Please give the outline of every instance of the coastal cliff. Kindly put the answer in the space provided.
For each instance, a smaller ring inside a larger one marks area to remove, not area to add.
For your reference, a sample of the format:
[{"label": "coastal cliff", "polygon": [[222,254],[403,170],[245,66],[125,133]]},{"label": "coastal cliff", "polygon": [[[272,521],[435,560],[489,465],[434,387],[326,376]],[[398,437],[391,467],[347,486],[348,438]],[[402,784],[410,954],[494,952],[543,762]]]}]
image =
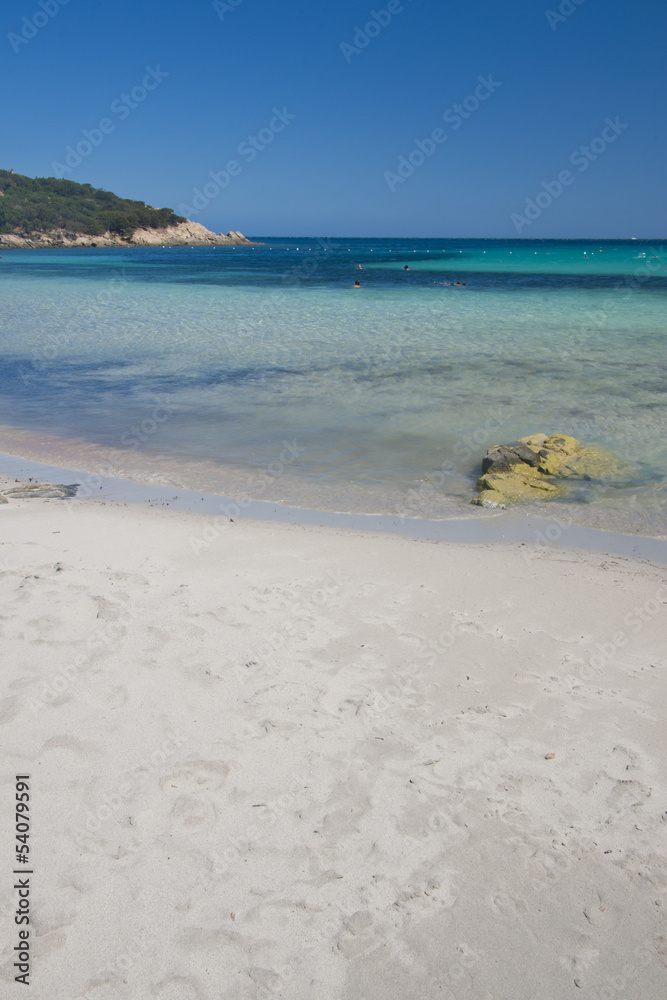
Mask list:
[{"label": "coastal cliff", "polygon": [[157,229],[151,228],[137,229],[128,237],[109,231],[99,235],[93,235],[68,231],[62,229],[46,232],[14,233],[0,234],[0,247],[9,248],[85,247],[130,246],[162,246],[253,245],[242,233],[230,231],[226,234],[218,233],[209,230],[199,223],[186,220],[174,225]]}]

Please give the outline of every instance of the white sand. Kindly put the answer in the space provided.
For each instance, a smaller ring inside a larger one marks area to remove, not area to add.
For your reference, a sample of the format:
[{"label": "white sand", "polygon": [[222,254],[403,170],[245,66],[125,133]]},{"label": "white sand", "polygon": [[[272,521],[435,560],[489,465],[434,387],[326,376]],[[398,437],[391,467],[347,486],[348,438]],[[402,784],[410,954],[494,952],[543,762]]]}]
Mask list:
[{"label": "white sand", "polygon": [[[559,1000],[571,997],[664,1000],[667,980],[665,824],[665,573],[657,567],[612,557],[549,550],[525,559],[526,547],[467,547],[257,522],[222,523],[210,546],[192,551],[207,519],[168,511],[77,501],[30,500],[0,507],[4,692],[0,708],[2,743],[2,996],[50,1000],[239,1000],[269,996],[314,1000]],[[16,892],[12,888],[14,774],[32,774],[32,966],[30,991],[13,982]]]}]

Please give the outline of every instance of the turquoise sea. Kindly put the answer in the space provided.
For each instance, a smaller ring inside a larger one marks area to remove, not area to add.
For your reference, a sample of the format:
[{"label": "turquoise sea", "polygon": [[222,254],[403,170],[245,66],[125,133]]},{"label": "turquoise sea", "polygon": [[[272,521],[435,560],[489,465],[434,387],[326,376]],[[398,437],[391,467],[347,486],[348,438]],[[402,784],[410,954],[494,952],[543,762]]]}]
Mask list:
[{"label": "turquoise sea", "polygon": [[325,510],[396,513],[412,517],[489,516],[469,503],[486,447],[531,433],[559,431],[605,445],[624,461],[623,473],[607,480],[573,482],[568,497],[548,504],[548,514],[600,527],[664,537],[667,507],[666,347],[667,255],[659,242],[266,238],[261,247],[3,250],[0,262],[0,450],[46,460],[56,455],[72,468],[126,475],[138,479]]}]

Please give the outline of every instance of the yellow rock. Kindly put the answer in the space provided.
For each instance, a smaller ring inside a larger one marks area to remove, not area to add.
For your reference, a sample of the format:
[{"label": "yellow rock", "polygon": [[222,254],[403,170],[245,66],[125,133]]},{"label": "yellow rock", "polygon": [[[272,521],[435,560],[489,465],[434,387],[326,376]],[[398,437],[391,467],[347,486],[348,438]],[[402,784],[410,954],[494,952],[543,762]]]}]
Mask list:
[{"label": "yellow rock", "polygon": [[501,494],[495,490],[486,489],[482,491],[479,495],[472,499],[470,503],[489,508],[503,508],[506,506],[503,502],[503,498]]},{"label": "yellow rock", "polygon": [[564,453],[549,452],[541,461],[538,468],[540,473],[548,475],[558,475],[568,460],[568,456]]},{"label": "yellow rock", "polygon": [[539,433],[518,439],[520,443],[524,444],[530,447],[534,450],[538,450],[544,447],[545,443],[547,440],[547,435],[542,433]]},{"label": "yellow rock", "polygon": [[553,434],[548,437],[544,443],[543,447],[550,450],[570,455],[574,454],[579,446],[579,442],[573,437],[567,435]]},{"label": "yellow rock", "polygon": [[564,468],[569,462],[570,457],[576,455],[580,443],[572,436],[555,434],[547,437],[539,453],[546,450],[547,454],[543,456],[538,469],[542,474],[551,475],[568,474]]},{"label": "yellow rock", "polygon": [[557,487],[543,479],[537,470],[529,469],[525,472],[488,473],[479,478],[476,488],[481,491],[494,491],[504,499],[510,500],[525,499],[533,499],[542,492],[557,493]]},{"label": "yellow rock", "polygon": [[[487,472],[480,477],[477,483],[478,496],[470,502],[487,507],[504,507],[505,502],[536,499],[552,499],[568,489],[568,480],[576,479],[601,480],[622,476],[626,469],[625,465],[606,449],[598,445],[585,445],[568,435],[558,434],[546,435],[538,433],[520,439],[520,443],[541,457],[537,469],[522,461],[512,465],[507,471]],[[509,451],[513,446],[495,446]]]},{"label": "yellow rock", "polygon": [[618,459],[610,450],[598,445],[582,445],[575,456],[568,462],[565,474],[573,475],[578,477],[592,479],[600,479],[612,476],[622,476],[627,473],[627,464]]}]

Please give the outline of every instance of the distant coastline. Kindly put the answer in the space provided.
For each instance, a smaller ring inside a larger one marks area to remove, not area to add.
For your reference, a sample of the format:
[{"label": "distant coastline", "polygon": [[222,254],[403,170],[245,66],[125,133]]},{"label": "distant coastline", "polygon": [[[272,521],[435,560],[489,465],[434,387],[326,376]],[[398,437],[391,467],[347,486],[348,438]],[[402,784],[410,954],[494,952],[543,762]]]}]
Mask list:
[{"label": "distant coastline", "polygon": [[61,178],[33,178],[0,168],[0,248],[20,248],[81,247],[245,245],[251,242],[240,232],[215,233],[166,207],[156,209],[142,201],[122,198],[112,192]]},{"label": "distant coastline", "polygon": [[213,232],[199,223],[186,220],[177,224],[159,229],[151,228],[137,229],[128,237],[110,231],[97,235],[61,230],[42,232],[0,234],[0,248],[35,249],[46,248],[148,246],[198,246],[255,245],[240,232],[228,231],[227,234]]}]

